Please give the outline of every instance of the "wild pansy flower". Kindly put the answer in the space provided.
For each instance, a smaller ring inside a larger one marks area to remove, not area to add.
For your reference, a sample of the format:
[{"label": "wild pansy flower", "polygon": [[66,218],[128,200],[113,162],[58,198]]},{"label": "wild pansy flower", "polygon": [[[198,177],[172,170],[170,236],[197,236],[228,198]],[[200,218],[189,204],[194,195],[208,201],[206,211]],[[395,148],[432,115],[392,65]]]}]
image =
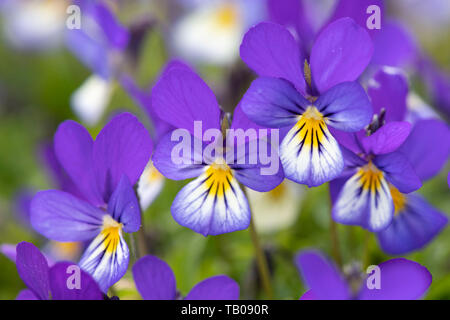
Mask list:
[{"label": "wild pansy flower", "polygon": [[365,68],[370,60],[373,48],[371,40],[366,31],[349,18],[342,18],[329,25],[319,34],[312,48],[309,63],[303,55],[296,40],[285,27],[272,23],[261,23],[249,30],[243,40],[241,47],[241,59],[261,77],[253,82],[241,102],[242,109],[251,121],[262,126],[289,130],[280,145],[280,158],[287,178],[299,183],[316,186],[340,176],[345,164],[339,146],[328,127],[347,132],[359,131],[369,123],[372,113],[371,105],[363,88],[355,81]]},{"label": "wild pansy flower", "polygon": [[[418,263],[404,258],[391,259],[378,265],[379,269],[379,288],[373,286],[371,275],[365,276],[363,274],[351,275],[347,278],[341,274],[333,263],[329,261],[318,252],[313,250],[306,250],[298,254],[295,261],[298,269],[309,289],[301,298],[303,300],[348,300],[352,299],[359,300],[414,300],[422,298],[432,282],[432,276],[426,268]],[[358,288],[353,291],[352,288]]]},{"label": "wild pansy flower", "polygon": [[211,0],[201,1],[179,0],[177,1],[186,7],[186,14],[179,19],[175,24],[172,31],[172,40],[173,46],[178,55],[188,60],[188,61],[221,65],[229,65],[237,60],[239,44],[246,29],[252,25],[264,19],[264,1],[256,0]]},{"label": "wild pansy flower", "polygon": [[44,1],[28,0],[2,0],[0,3],[0,12],[4,25],[3,29],[6,39],[11,46],[19,50],[27,50],[42,52],[58,48],[63,42],[63,38],[67,16],[66,12],[67,8],[70,4],[70,1],[60,0],[48,0]]},{"label": "wild pansy flower", "polygon": [[[446,226],[448,219],[445,215],[434,208],[420,195],[416,193],[403,194],[393,186],[389,186],[394,205],[394,217],[391,224],[385,229],[376,234],[382,249],[389,254],[405,254],[422,247],[428,243]],[[417,175],[423,182],[438,174],[448,160],[450,149],[450,130],[445,123],[436,119],[419,119],[414,124],[406,141],[396,150],[407,158],[412,165]],[[405,120],[411,111],[407,110],[406,99],[408,92],[408,85],[405,77],[400,73],[393,73],[391,69],[383,70],[378,72],[370,83],[368,90],[376,113],[383,112],[385,122]]]},{"label": "wild pansy flower", "polygon": [[152,151],[152,142],[147,131],[135,117],[127,112],[116,116],[103,128],[94,142],[85,128],[73,121],[65,121],[59,127],[54,138],[55,153],[60,163],[78,189],[80,196],[57,190],[38,191],[31,204],[31,223],[38,232],[50,239],[60,241],[92,241],[84,253],[79,263],[82,268],[92,275],[104,292],[124,275],[127,269],[129,258],[129,251],[123,236],[123,232],[132,233],[138,230],[141,223],[139,205],[133,187],[139,178],[147,163]]},{"label": "wild pansy flower", "polygon": [[103,1],[75,0],[74,3],[80,7],[81,15],[81,29],[68,29],[66,32],[66,44],[69,50],[84,64],[94,73],[83,83],[81,87],[74,92],[71,98],[71,105],[76,115],[84,122],[90,125],[96,124],[99,120],[108,104],[112,93],[113,84],[113,80],[117,77],[124,59],[124,53],[130,40],[130,35],[127,29],[122,26],[109,8]]},{"label": "wild pansy flower", "polygon": [[[171,207],[173,217],[180,224],[206,236],[214,235],[246,229],[250,222],[250,209],[240,183],[250,188],[261,192],[273,189],[283,181],[283,173],[279,165],[278,153],[267,139],[257,139],[258,148],[251,148],[255,141],[248,137],[236,148],[229,148],[228,142],[232,140],[231,136],[223,137],[221,133],[221,111],[213,93],[204,81],[189,68],[179,65],[170,69],[155,85],[152,92],[152,104],[157,116],[177,128],[184,129],[181,143],[176,130],[164,136],[157,145],[153,158],[154,166],[166,177],[173,180],[196,179],[187,184],[177,195]],[[245,131],[256,128],[245,116],[238,105],[230,128]],[[276,171],[266,175],[261,174],[267,164],[260,162],[263,145],[270,154],[272,169]],[[179,151],[179,143],[183,144],[186,137],[189,152]],[[182,156],[182,163],[177,163],[173,159],[173,154]],[[221,136],[205,137],[209,129]],[[195,123],[201,125],[198,131],[195,127]],[[256,160],[253,165],[249,159]]]},{"label": "wild pansy flower", "polygon": [[[46,259],[36,246],[27,242],[21,242],[16,247],[16,265],[18,273],[20,277],[27,287],[27,289],[21,291],[15,299],[20,300],[103,300],[103,294],[94,279],[86,272],[82,270],[75,264],[68,262],[59,262],[50,267]],[[72,275],[78,268],[79,274],[79,287],[76,286],[69,288],[68,284]]]},{"label": "wild pansy flower", "polygon": [[[173,271],[167,263],[155,256],[147,255],[136,262],[133,266],[132,270],[134,279],[137,289],[144,300],[177,300],[182,298],[176,287],[176,280]],[[232,279],[224,275],[220,275],[205,279],[194,286],[191,290],[183,299],[186,300],[238,300],[240,288],[238,284]]]},{"label": "wild pansy flower", "polygon": [[393,187],[402,193],[409,193],[420,188],[422,184],[413,167],[406,156],[396,151],[405,141],[411,131],[411,124],[403,121],[393,121],[381,126],[382,118],[374,117],[374,121],[367,129],[353,134],[335,133],[343,151],[346,164],[346,168],[340,178],[330,182],[330,191],[334,200],[332,215],[335,221],[343,224],[358,225],[373,232],[377,232],[387,228],[392,221],[395,212],[394,199],[391,191]]}]

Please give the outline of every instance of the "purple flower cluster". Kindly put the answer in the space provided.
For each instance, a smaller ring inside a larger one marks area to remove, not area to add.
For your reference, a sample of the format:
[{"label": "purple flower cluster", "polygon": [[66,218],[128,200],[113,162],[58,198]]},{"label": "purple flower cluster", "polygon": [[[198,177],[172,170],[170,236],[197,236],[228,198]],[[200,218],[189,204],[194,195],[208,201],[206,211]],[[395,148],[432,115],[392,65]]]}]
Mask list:
[{"label": "purple flower cluster", "polygon": [[[122,74],[121,65],[131,36],[102,1],[75,1],[85,13],[84,29],[69,31],[66,42],[71,51],[98,76],[108,82],[116,78],[132,98],[148,114],[153,134],[131,113],[120,113],[111,118],[94,140],[86,128],[71,119],[61,123],[55,133],[53,143],[46,154],[58,181],[58,189],[39,191],[31,201],[29,219],[34,230],[48,239],[63,242],[81,242],[86,247],[78,263],[50,262],[33,244],[22,242],[14,248],[4,246],[1,250],[15,261],[19,275],[28,288],[20,293],[17,299],[105,299],[109,289],[129,271],[130,252],[126,240],[141,229],[141,189],[147,170],[155,170],[169,180],[191,180],[178,192],[171,205],[172,216],[177,223],[207,237],[247,229],[253,219],[245,188],[267,193],[280,185],[285,178],[310,187],[329,183],[333,221],[346,225],[356,225],[376,234],[382,251],[392,255],[402,255],[424,247],[447,225],[448,218],[416,192],[425,181],[437,175],[448,160],[450,149],[450,130],[442,119],[425,117],[421,111],[411,110],[407,98],[410,90],[406,74],[401,68],[422,72],[436,99],[445,111],[447,100],[438,87],[448,88],[448,83],[433,68],[428,58],[419,51],[413,39],[394,21],[383,20],[382,30],[367,30],[365,16],[367,5],[377,5],[384,11],[383,1],[340,1],[326,20],[315,22],[303,1],[268,1],[270,21],[261,22],[247,30],[240,47],[240,58],[257,76],[248,88],[231,115],[224,112],[211,88],[192,68],[177,59],[169,62],[151,89],[139,89],[132,77]],[[316,251],[304,251],[295,260],[309,289],[301,299],[417,299],[422,297],[433,279],[427,269],[415,262],[401,258],[388,260],[378,266],[382,275],[381,290],[370,290],[365,284],[368,280],[358,274],[355,291],[355,279],[341,272]],[[239,299],[239,284],[223,274],[199,282],[184,298],[177,291],[175,276],[168,264],[155,256],[147,255],[137,260],[131,268],[136,287],[143,299],[154,300]],[[271,149],[270,137],[275,131],[280,133],[279,170],[273,175],[263,175],[261,161],[251,164],[238,160],[259,156],[262,147]],[[251,138],[246,138],[240,147],[246,151],[242,154],[224,145],[228,139],[227,130],[267,129],[268,136],[255,138],[259,148],[251,149]],[[193,145],[190,154],[182,154],[183,163],[175,163],[172,156],[179,142],[173,135],[179,129],[185,129]],[[70,290],[67,286],[70,267],[81,268],[81,289]],[[213,129],[224,133],[223,139],[211,141],[195,130],[195,122],[201,122],[203,131]],[[205,154],[212,144],[224,153],[215,153],[205,159]]]}]

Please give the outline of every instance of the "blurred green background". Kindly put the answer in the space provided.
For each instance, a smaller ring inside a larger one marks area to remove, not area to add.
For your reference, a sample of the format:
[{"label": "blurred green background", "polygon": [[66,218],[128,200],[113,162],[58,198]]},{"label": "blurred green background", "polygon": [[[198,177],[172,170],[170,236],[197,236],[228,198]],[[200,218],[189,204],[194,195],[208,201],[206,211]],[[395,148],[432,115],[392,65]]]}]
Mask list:
[{"label": "blurred green background", "polygon": [[[53,187],[38,155],[38,147],[42,142],[50,141],[59,123],[66,119],[76,119],[69,106],[70,95],[91,73],[64,48],[43,54],[14,51],[3,40],[0,46],[0,243],[17,243],[21,241],[30,241],[39,246],[45,243],[44,239],[20,223],[15,201],[18,192],[24,189],[38,190]],[[199,280],[218,274],[226,274],[238,281],[241,287],[241,298],[260,298],[264,296],[256,284],[257,273],[254,262],[254,253],[248,230],[214,237],[204,237],[178,225],[172,218],[169,210],[171,203],[183,182],[166,181],[162,193],[145,213],[145,227],[149,235],[148,244],[150,251],[169,263],[175,273],[179,290],[185,295]],[[308,189],[298,210],[300,214],[295,223],[278,233],[262,236],[262,242],[269,256],[276,299],[298,299],[305,289],[293,262],[294,255],[302,249],[315,247],[331,257],[332,251],[330,232],[330,211],[327,185],[316,188]],[[450,230],[448,226],[432,243],[422,250],[405,257],[420,263],[428,268],[433,276],[433,283],[426,297],[430,299],[450,299]],[[381,251],[373,234],[369,234],[367,250],[365,249],[366,233],[361,228],[338,225],[338,231],[340,248],[344,265],[348,266],[361,261],[367,253],[367,263],[376,264],[390,258]],[[155,28],[146,36],[135,75],[141,85],[146,87],[155,78],[169,57],[161,30]],[[448,164],[439,176],[426,183],[420,191],[432,205],[444,212],[450,212],[450,200],[447,182]],[[17,274],[14,263],[0,254],[0,299],[13,299],[24,286]],[[142,123],[148,123],[145,115],[119,86],[116,87],[108,112],[119,109],[129,110],[140,116]],[[450,67],[449,54],[450,40],[447,36],[444,41],[426,44],[427,51],[446,68]],[[200,67],[199,72],[211,86],[220,86],[227,72],[217,67]],[[133,287],[131,275],[129,271],[123,280],[113,289],[122,299],[140,298]],[[107,120],[107,114],[101,124],[89,130],[95,136]],[[122,18],[126,21],[132,14],[126,11]]]}]

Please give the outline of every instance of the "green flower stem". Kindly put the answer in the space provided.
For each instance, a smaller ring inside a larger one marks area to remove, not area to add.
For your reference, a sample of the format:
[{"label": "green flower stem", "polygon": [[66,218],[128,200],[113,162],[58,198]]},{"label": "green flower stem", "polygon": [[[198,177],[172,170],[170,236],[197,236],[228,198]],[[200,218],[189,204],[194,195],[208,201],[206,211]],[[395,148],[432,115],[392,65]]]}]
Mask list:
[{"label": "green flower stem", "polygon": [[[249,229],[250,234],[252,242],[255,252],[257,265],[260,278],[267,298],[269,299],[273,299],[273,291],[270,278],[270,274],[268,266],[267,260],[262,247],[253,221],[253,217],[251,217]],[[245,186],[241,185],[242,190],[243,190],[246,197],[248,199],[246,188]]]}]

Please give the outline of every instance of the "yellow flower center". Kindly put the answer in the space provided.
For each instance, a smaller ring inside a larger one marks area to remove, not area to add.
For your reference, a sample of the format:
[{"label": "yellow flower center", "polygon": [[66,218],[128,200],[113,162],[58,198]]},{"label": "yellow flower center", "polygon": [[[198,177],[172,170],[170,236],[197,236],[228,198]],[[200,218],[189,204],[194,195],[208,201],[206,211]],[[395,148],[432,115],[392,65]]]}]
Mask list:
[{"label": "yellow flower center", "polygon": [[286,187],[285,183],[282,183],[272,190],[268,192],[268,195],[271,200],[276,201],[280,199],[285,193],[286,191]]},{"label": "yellow flower center", "polygon": [[123,226],[123,224],[119,223],[115,220],[109,215],[105,215],[103,218],[103,225],[101,233],[104,237],[103,242],[105,246],[105,250],[110,253],[115,252],[119,244]]},{"label": "yellow flower center", "polygon": [[230,187],[231,179],[232,181],[233,176],[232,172],[230,168],[223,159],[219,159],[209,166],[206,171],[206,177],[205,184],[210,193],[219,196],[223,196],[225,192],[227,192]]},{"label": "yellow flower center", "polygon": [[328,129],[325,123],[325,119],[321,113],[313,106],[309,106],[303,114],[299,118],[299,120],[294,127],[297,133],[297,137],[299,141],[303,141],[303,145],[311,146],[314,148],[318,148],[323,139],[325,133]]},{"label": "yellow flower center", "polygon": [[406,204],[406,198],[404,194],[403,194],[396,188],[392,185],[391,184],[389,185],[391,196],[394,204],[395,212],[394,210],[395,215],[396,215],[402,211],[405,208]]},{"label": "yellow flower center", "polygon": [[239,15],[238,10],[234,4],[230,3],[226,3],[218,8],[215,14],[216,15],[216,19],[215,19],[219,27],[225,28],[229,28],[237,24],[238,19]]},{"label": "yellow flower center", "polygon": [[381,185],[381,181],[383,178],[383,172],[381,171],[370,161],[368,164],[363,167],[359,168],[358,173],[361,177],[360,181],[364,190],[369,190],[373,193],[380,189]]}]

